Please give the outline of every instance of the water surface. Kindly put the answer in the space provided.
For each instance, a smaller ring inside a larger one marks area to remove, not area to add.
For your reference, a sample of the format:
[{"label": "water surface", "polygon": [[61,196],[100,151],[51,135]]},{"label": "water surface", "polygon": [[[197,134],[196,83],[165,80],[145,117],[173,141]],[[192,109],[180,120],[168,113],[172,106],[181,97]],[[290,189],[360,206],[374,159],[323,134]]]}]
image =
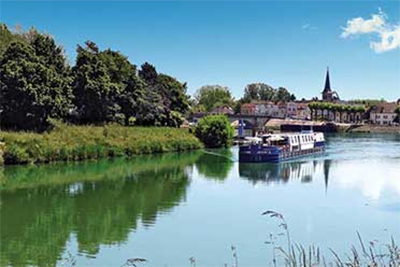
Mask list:
[{"label": "water surface", "polygon": [[[356,230],[367,240],[388,241],[391,235],[400,241],[400,135],[355,135],[333,135],[328,137],[327,152],[324,156],[306,158],[276,165],[262,164],[237,163],[237,149],[144,156],[129,160],[121,159],[79,163],[63,163],[44,166],[16,166],[3,168],[1,173],[0,220],[0,262],[2,266],[60,266],[69,253],[77,259],[77,266],[122,266],[128,258],[144,258],[149,261],[143,266],[190,266],[189,257],[195,257],[198,266],[220,266],[232,264],[231,245],[237,246],[239,266],[271,266],[271,250],[265,243],[270,233],[276,235],[281,231],[277,221],[260,215],[267,210],[274,210],[284,215],[288,224],[292,240],[304,245],[315,244],[327,251],[329,247],[341,253],[357,242]],[[286,239],[279,237],[277,241],[284,247]]]}]

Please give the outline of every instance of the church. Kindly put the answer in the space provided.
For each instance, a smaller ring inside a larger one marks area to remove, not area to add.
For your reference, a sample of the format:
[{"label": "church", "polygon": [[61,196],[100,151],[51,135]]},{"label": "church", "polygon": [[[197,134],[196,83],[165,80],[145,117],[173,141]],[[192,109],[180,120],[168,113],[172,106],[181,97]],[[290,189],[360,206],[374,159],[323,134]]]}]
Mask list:
[{"label": "church", "polygon": [[325,84],[324,90],[322,92],[322,100],[328,102],[336,102],[340,100],[339,96],[337,92],[331,89],[329,71],[329,67],[327,70]]}]

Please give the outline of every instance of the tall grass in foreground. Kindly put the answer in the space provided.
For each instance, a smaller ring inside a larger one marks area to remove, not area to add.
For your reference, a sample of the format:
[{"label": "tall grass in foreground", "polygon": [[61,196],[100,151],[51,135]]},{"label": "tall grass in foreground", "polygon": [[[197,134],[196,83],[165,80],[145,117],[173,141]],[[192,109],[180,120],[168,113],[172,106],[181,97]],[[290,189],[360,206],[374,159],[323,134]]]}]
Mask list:
[{"label": "tall grass in foreground", "polygon": [[74,161],[88,159],[94,159],[107,157],[126,156],[174,151],[181,151],[201,148],[202,144],[197,138],[186,129],[159,127],[125,127],[117,125],[97,126],[77,126],[57,125],[57,127],[50,132],[41,134],[28,132],[0,132],[0,141],[5,143],[5,147],[3,153],[4,164],[12,164],[45,163],[57,161]]},{"label": "tall grass in foreground", "polygon": [[[273,266],[302,267],[326,266],[347,267],[400,267],[400,250],[392,237],[390,242],[384,245],[380,245],[378,246],[376,241],[365,243],[362,239],[360,234],[357,232],[360,248],[358,248],[354,245],[351,245],[350,252],[342,256],[330,249],[332,260],[327,260],[327,256],[321,254],[321,249],[313,245],[308,247],[307,248],[301,245],[292,243],[290,239],[289,230],[287,223],[282,214],[272,211],[265,211],[262,215],[277,219],[279,223],[279,227],[284,231],[278,234],[279,235],[287,236],[287,248],[276,245],[275,241],[278,236],[271,234],[269,236],[269,240],[265,242],[271,246],[273,258]],[[283,264],[277,260],[276,251],[282,256]]]},{"label": "tall grass in foreground", "polygon": [[[281,230],[279,234],[268,234],[268,240],[264,243],[270,246],[271,250],[272,262],[264,264],[265,266],[305,267],[400,267],[400,249],[393,238],[387,243],[378,245],[377,241],[369,242],[367,244],[362,240],[361,235],[357,232],[359,243],[359,249],[353,244],[347,254],[340,255],[330,248],[330,254],[324,255],[319,247],[313,245],[306,247],[302,245],[292,243],[289,230],[288,225],[283,215],[274,211],[267,211],[261,214],[270,218],[277,219]],[[232,266],[233,267],[239,267],[239,262],[237,250],[236,246],[231,246],[232,254],[232,264],[223,264],[224,267]],[[195,257],[190,257],[189,262],[191,267],[199,266]],[[286,241],[286,246],[279,246],[278,237],[283,237]]]}]

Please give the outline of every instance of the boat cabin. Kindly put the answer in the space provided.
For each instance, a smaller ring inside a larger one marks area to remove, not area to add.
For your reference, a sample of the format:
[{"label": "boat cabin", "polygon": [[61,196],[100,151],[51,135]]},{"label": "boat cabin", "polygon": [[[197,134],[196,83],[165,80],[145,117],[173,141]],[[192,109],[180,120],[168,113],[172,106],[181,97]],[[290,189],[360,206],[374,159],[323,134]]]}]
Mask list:
[{"label": "boat cabin", "polygon": [[287,149],[291,151],[300,150],[305,150],[312,149],[317,146],[317,144],[324,141],[324,137],[323,133],[305,132],[300,133],[291,133],[271,134],[267,134],[259,136],[260,143],[261,143],[265,146],[274,146]]}]

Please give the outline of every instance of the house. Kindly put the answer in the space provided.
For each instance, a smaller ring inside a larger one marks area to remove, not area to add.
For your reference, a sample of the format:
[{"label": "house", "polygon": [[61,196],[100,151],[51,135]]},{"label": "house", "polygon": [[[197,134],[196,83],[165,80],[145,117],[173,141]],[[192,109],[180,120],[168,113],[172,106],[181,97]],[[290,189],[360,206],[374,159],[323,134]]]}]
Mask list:
[{"label": "house", "polygon": [[[267,101],[261,101],[263,102],[248,103],[242,104],[241,109],[241,114],[251,115],[272,116],[270,117],[280,118],[284,119],[287,115],[287,104],[283,102],[276,103]],[[295,103],[291,104],[291,108],[292,112],[296,110],[297,109],[293,106],[297,105]]]},{"label": "house", "polygon": [[234,110],[230,107],[226,105],[222,106],[219,106],[212,110],[211,113],[211,114],[215,115],[220,114],[230,115],[234,114]]},{"label": "house", "polygon": [[295,118],[301,120],[307,120],[311,119],[311,111],[308,106],[308,103],[300,102],[301,103],[297,103],[296,115]]},{"label": "house", "polygon": [[262,102],[257,102],[256,104],[256,108],[255,113],[258,115],[271,115],[272,111],[274,107],[274,104],[271,102],[264,101]]},{"label": "house", "polygon": [[284,118],[288,115],[286,114],[287,108],[287,104],[283,102],[281,102],[277,104],[278,108],[278,112],[277,116],[274,116],[280,118]]},{"label": "house", "polygon": [[278,103],[270,102],[264,101],[266,102],[259,102],[255,103],[256,107],[255,108],[255,114],[258,115],[264,115],[279,118],[285,118],[286,114],[286,104],[284,103]]},{"label": "house", "polygon": [[250,115],[255,115],[256,111],[256,104],[254,103],[246,103],[241,105],[241,114]]},{"label": "house", "polygon": [[296,118],[297,116],[297,103],[293,102],[288,102],[286,105],[286,117],[289,118]]},{"label": "house", "polygon": [[397,115],[395,111],[397,107],[396,103],[392,102],[393,103],[380,103],[371,108],[370,113],[370,119],[371,123],[379,125],[392,125]]}]

